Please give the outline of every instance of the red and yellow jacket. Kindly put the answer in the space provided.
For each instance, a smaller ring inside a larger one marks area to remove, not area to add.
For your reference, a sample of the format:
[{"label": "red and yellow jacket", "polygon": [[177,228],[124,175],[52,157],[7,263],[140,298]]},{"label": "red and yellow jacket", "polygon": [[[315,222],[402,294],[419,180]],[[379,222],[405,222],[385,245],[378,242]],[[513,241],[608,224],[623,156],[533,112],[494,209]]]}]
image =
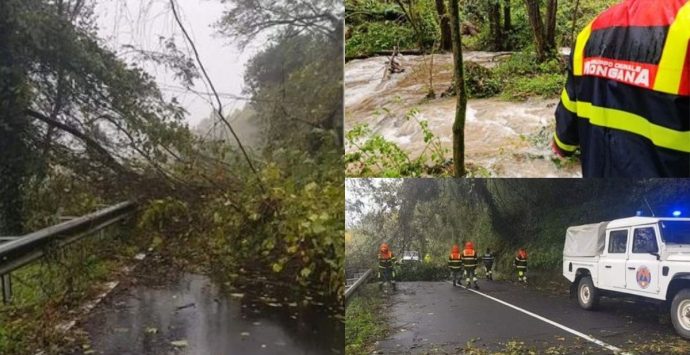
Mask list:
[{"label": "red and yellow jacket", "polygon": [[603,13],[586,27],[578,36],[569,67],[568,79],[556,112],[555,144],[562,152],[572,153],[580,147],[584,177],[689,177],[690,171],[690,0],[626,0]]}]

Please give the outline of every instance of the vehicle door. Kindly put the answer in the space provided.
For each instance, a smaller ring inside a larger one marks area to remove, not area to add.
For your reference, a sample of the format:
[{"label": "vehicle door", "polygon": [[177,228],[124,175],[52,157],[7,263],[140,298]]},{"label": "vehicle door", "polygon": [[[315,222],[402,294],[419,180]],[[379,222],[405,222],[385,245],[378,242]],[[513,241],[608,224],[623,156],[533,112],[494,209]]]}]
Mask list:
[{"label": "vehicle door", "polygon": [[634,291],[638,293],[650,293],[655,294],[659,292],[659,268],[660,262],[658,257],[659,253],[659,248],[658,231],[655,225],[645,225],[641,226],[633,227],[632,238],[629,255],[626,265],[626,289],[630,291]]},{"label": "vehicle door", "polygon": [[628,260],[629,240],[629,228],[611,230],[607,231],[607,243],[604,255],[600,259],[600,265],[599,270],[600,274],[598,287],[609,288],[615,288],[624,289],[626,286],[626,264]]}]

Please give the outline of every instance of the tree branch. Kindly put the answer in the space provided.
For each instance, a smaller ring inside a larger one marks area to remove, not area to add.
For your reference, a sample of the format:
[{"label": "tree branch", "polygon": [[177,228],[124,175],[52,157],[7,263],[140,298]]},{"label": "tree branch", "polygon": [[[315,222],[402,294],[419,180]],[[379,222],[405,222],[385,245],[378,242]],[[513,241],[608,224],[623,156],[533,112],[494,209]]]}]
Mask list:
[{"label": "tree branch", "polygon": [[70,134],[85,143],[88,148],[92,149],[101,155],[105,159],[105,164],[115,171],[123,175],[131,175],[134,173],[121,164],[102,146],[98,142],[77,129],[61,122],[52,119],[38,112],[31,109],[27,109],[23,112],[29,116],[39,120],[49,125],[49,126],[57,128]]},{"label": "tree branch", "polygon": [[262,181],[249,156],[235,131],[230,124],[225,118],[223,114],[223,106],[217,91],[202,62],[196,46],[183,25],[180,18],[175,5],[175,0],[170,0],[170,4],[173,12],[174,17],[178,25],[193,51],[197,62],[213,93],[217,103],[216,113],[217,113],[220,120],[228,127],[250,168],[255,175],[262,192],[266,192],[265,188]]}]

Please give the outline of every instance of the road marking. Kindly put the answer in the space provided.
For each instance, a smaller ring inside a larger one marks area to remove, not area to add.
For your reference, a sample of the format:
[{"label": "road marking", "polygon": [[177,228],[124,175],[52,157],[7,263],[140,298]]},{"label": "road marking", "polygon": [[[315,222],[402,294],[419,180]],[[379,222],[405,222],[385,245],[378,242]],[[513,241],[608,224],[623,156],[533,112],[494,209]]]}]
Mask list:
[{"label": "road marking", "polygon": [[[105,282],[103,291],[94,299],[87,302],[87,303],[80,307],[78,316],[72,319],[57,325],[56,329],[61,332],[66,332],[72,329],[76,324],[80,316],[88,315],[95,307],[101,303],[103,299],[109,295],[120,283],[120,281]],[[137,265],[136,263],[132,266],[125,265],[120,271],[121,275],[124,276],[128,276]],[[146,258],[146,254],[140,253],[133,258],[138,262],[143,260]],[[36,355],[43,355],[43,352],[40,352]]]},{"label": "road marking", "polygon": [[[620,353],[625,354],[622,349],[602,341],[561,324],[519,307],[489,295],[461,285],[459,286],[469,291],[473,292],[482,296],[528,315],[551,325],[589,341],[616,353]],[[447,281],[447,282],[451,284],[453,282]]]}]

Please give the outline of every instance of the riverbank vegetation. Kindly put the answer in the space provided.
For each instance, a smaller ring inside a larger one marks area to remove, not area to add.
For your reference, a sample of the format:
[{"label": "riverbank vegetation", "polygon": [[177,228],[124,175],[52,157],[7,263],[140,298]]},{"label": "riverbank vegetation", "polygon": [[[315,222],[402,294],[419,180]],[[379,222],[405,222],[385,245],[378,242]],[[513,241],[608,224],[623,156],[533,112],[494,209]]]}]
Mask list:
[{"label": "riverbank vegetation", "polygon": [[[402,71],[415,68],[392,68],[399,55],[422,55],[431,63],[426,79],[419,81],[426,89],[420,91],[419,100],[431,101],[457,95],[456,113],[453,128],[452,161],[434,165],[430,170],[437,170],[458,177],[472,175],[472,170],[483,170],[465,164],[466,149],[465,144],[466,100],[477,98],[499,97],[503,100],[523,101],[533,97],[557,99],[565,83],[568,55],[578,33],[587,23],[618,0],[595,1],[591,0],[558,1],[514,0],[395,0],[346,0],[346,60],[353,60],[375,56],[385,56],[388,63],[385,70],[399,71],[396,75],[409,75]],[[449,89],[442,93],[434,91],[433,84],[442,69],[434,68],[434,57],[447,56],[451,53],[455,61]],[[391,171],[379,171],[376,167],[381,161],[370,164],[365,160],[355,160],[350,166],[349,176],[368,176],[369,169],[388,176],[412,176],[427,175],[418,168],[410,175],[406,169]],[[477,63],[462,60],[463,52],[479,52],[496,53],[490,63]],[[351,145],[347,146],[356,154],[363,151]],[[433,161],[433,157],[427,156],[422,159]],[[370,143],[382,140],[374,137]],[[365,164],[365,170],[356,168]]]},{"label": "riverbank vegetation", "polygon": [[[235,129],[220,97],[209,93],[212,132],[198,132],[188,125],[189,113],[177,99],[166,94],[141,63],[152,61],[169,71],[187,90],[199,82],[212,89],[213,78],[208,77],[191,38],[181,35],[186,29],[178,22],[178,38],[162,39],[161,53],[141,52],[134,44],[122,50],[109,48],[98,34],[93,1],[9,1],[0,3],[0,118],[0,235],[22,235],[60,222],[60,216],[78,216],[127,199],[138,202],[139,212],[126,229],[73,245],[75,249],[54,250],[55,258],[48,258],[14,274],[18,292],[14,303],[0,306],[0,353],[58,353],[65,335],[55,327],[98,289],[97,283],[118,278],[118,272],[137,252],[148,251],[168,260],[169,268],[188,268],[209,274],[223,284],[250,284],[272,282],[279,295],[263,295],[306,306],[323,305],[335,317],[342,317],[343,256],[342,78],[342,15],[335,1],[320,1],[318,11],[300,1],[263,7],[258,1],[226,1],[227,12],[218,15],[218,34],[233,42],[247,46],[263,35],[261,50],[248,63],[245,74],[245,110],[259,130],[258,143],[249,144]],[[172,19],[179,15],[175,0],[167,8]],[[55,278],[34,277],[48,269]]]}]

